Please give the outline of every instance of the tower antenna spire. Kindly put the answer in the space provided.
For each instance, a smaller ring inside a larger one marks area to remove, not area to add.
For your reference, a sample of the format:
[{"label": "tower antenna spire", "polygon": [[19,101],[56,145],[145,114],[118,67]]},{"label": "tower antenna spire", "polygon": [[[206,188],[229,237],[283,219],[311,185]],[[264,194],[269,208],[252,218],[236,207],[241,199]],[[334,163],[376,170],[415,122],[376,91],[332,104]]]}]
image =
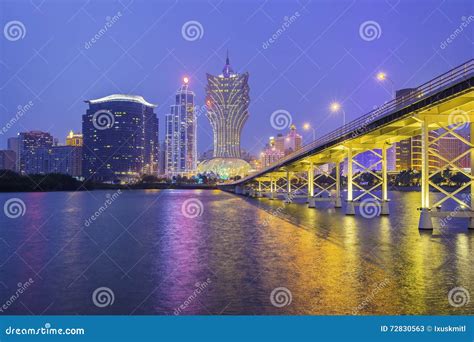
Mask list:
[{"label": "tower antenna spire", "polygon": [[229,51],[227,48],[226,59],[226,65],[230,65],[229,56]]}]

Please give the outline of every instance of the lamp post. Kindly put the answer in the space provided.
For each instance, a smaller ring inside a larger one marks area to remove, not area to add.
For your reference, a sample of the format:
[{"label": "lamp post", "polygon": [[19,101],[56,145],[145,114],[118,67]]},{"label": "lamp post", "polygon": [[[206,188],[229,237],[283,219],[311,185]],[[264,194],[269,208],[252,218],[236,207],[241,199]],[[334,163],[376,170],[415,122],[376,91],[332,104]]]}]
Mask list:
[{"label": "lamp post", "polygon": [[303,129],[306,130],[310,130],[311,128],[313,136],[313,141],[317,140],[316,139],[316,132],[314,128],[308,123],[306,123],[303,125]]},{"label": "lamp post", "polygon": [[330,104],[330,108],[331,112],[336,113],[341,112],[343,115],[343,127],[346,123],[346,115],[344,110],[339,102],[338,102],[335,101]]},{"label": "lamp post", "polygon": [[386,81],[388,80],[391,84],[391,92],[392,96],[395,96],[395,85],[393,81],[385,72],[381,71],[377,73],[376,76],[377,81],[381,83]]}]

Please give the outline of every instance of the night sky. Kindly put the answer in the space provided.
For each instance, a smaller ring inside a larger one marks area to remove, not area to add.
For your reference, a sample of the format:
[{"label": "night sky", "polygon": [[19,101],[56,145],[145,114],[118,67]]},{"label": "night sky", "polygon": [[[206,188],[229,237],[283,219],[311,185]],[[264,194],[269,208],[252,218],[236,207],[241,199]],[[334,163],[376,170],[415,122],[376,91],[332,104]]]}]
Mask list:
[{"label": "night sky", "polygon": [[[68,130],[81,131],[81,117],[88,107],[83,100],[119,93],[142,95],[148,101],[159,105],[156,111],[160,121],[160,141],[164,136],[164,114],[168,112],[183,76],[189,76],[191,89],[196,93],[196,105],[204,105],[206,72],[219,75],[224,65],[226,49],[229,49],[231,66],[238,72],[249,72],[251,93],[250,116],[243,130],[242,147],[256,154],[261,151],[269,136],[282,133],[271,125],[270,116],[275,110],[287,110],[298,129],[307,121],[316,128],[318,136],[337,128],[342,122],[342,117],[329,112],[329,103],[335,99],[341,102],[350,121],[391,98],[392,82],[386,81],[383,85],[375,80],[376,71],[384,70],[397,88],[414,87],[472,58],[474,49],[474,4],[470,0],[364,1],[196,1],[106,1],[0,0],[0,126],[4,126],[14,116],[18,106],[32,102],[33,106],[5,133],[0,135],[0,148],[6,148],[7,138],[26,130],[46,130],[64,142]],[[198,118],[198,149],[202,152],[212,147],[211,129],[205,114]],[[198,36],[182,34],[183,25],[190,21],[198,22]],[[20,21],[20,37],[4,29],[12,21]],[[106,26],[107,18],[113,22],[94,44],[89,41]],[[359,29],[366,21],[370,27],[365,33]],[[304,132],[305,141],[309,143],[312,133]],[[455,37],[451,43],[443,43],[453,33]],[[454,33],[465,21],[462,33]],[[271,36],[277,37],[269,44]]]}]

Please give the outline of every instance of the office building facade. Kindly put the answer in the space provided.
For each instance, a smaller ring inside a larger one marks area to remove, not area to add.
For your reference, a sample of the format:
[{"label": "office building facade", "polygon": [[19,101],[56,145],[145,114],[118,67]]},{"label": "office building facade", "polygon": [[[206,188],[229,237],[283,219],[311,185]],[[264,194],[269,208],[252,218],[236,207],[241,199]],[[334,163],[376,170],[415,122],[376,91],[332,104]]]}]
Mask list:
[{"label": "office building facade", "polygon": [[158,175],[158,120],[154,111],[155,105],[147,102],[142,96],[115,94],[101,98],[85,101],[90,107],[83,116],[82,121],[83,143],[83,178],[106,182],[134,182],[141,176],[145,174]]},{"label": "office building facade", "polygon": [[35,174],[44,173],[41,165],[38,161],[38,149],[45,148],[52,148],[54,140],[50,133],[39,131],[31,131],[29,132],[21,132],[18,137],[19,138],[18,143],[19,156],[18,160],[20,172],[24,174]]}]

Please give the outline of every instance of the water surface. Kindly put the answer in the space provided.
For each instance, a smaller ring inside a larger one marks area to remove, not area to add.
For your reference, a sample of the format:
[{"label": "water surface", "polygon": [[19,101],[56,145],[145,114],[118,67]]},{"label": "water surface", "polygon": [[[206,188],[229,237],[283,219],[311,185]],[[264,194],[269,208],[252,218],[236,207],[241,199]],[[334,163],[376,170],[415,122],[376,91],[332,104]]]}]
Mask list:
[{"label": "water surface", "polygon": [[[285,204],[279,200],[244,198],[216,190],[146,190],[140,191],[123,191],[118,195],[111,191],[31,193],[0,193],[0,205],[12,198],[20,198],[26,205],[25,215],[15,219],[0,215],[0,307],[16,292],[19,283],[23,284],[32,278],[34,283],[9,305],[3,314],[227,314],[306,314],[315,315],[338,314],[469,314],[473,312],[473,303],[457,308],[448,303],[448,292],[455,287],[462,286],[474,293],[474,276],[473,263],[474,239],[464,220],[451,220],[448,227],[437,226],[432,233],[419,233],[418,220],[419,193],[391,192],[391,216],[369,218],[344,215],[344,211],[323,203],[316,209],[308,209],[304,203]],[[93,304],[92,293],[99,287],[108,287],[113,293],[114,303],[101,308]],[[283,306],[272,304],[271,293],[275,288],[285,288],[282,296]],[[194,217],[193,207],[183,214],[184,202],[197,205],[198,216]],[[104,210],[99,210],[108,199],[111,204]],[[96,212],[98,217],[93,221],[89,218]]]}]

